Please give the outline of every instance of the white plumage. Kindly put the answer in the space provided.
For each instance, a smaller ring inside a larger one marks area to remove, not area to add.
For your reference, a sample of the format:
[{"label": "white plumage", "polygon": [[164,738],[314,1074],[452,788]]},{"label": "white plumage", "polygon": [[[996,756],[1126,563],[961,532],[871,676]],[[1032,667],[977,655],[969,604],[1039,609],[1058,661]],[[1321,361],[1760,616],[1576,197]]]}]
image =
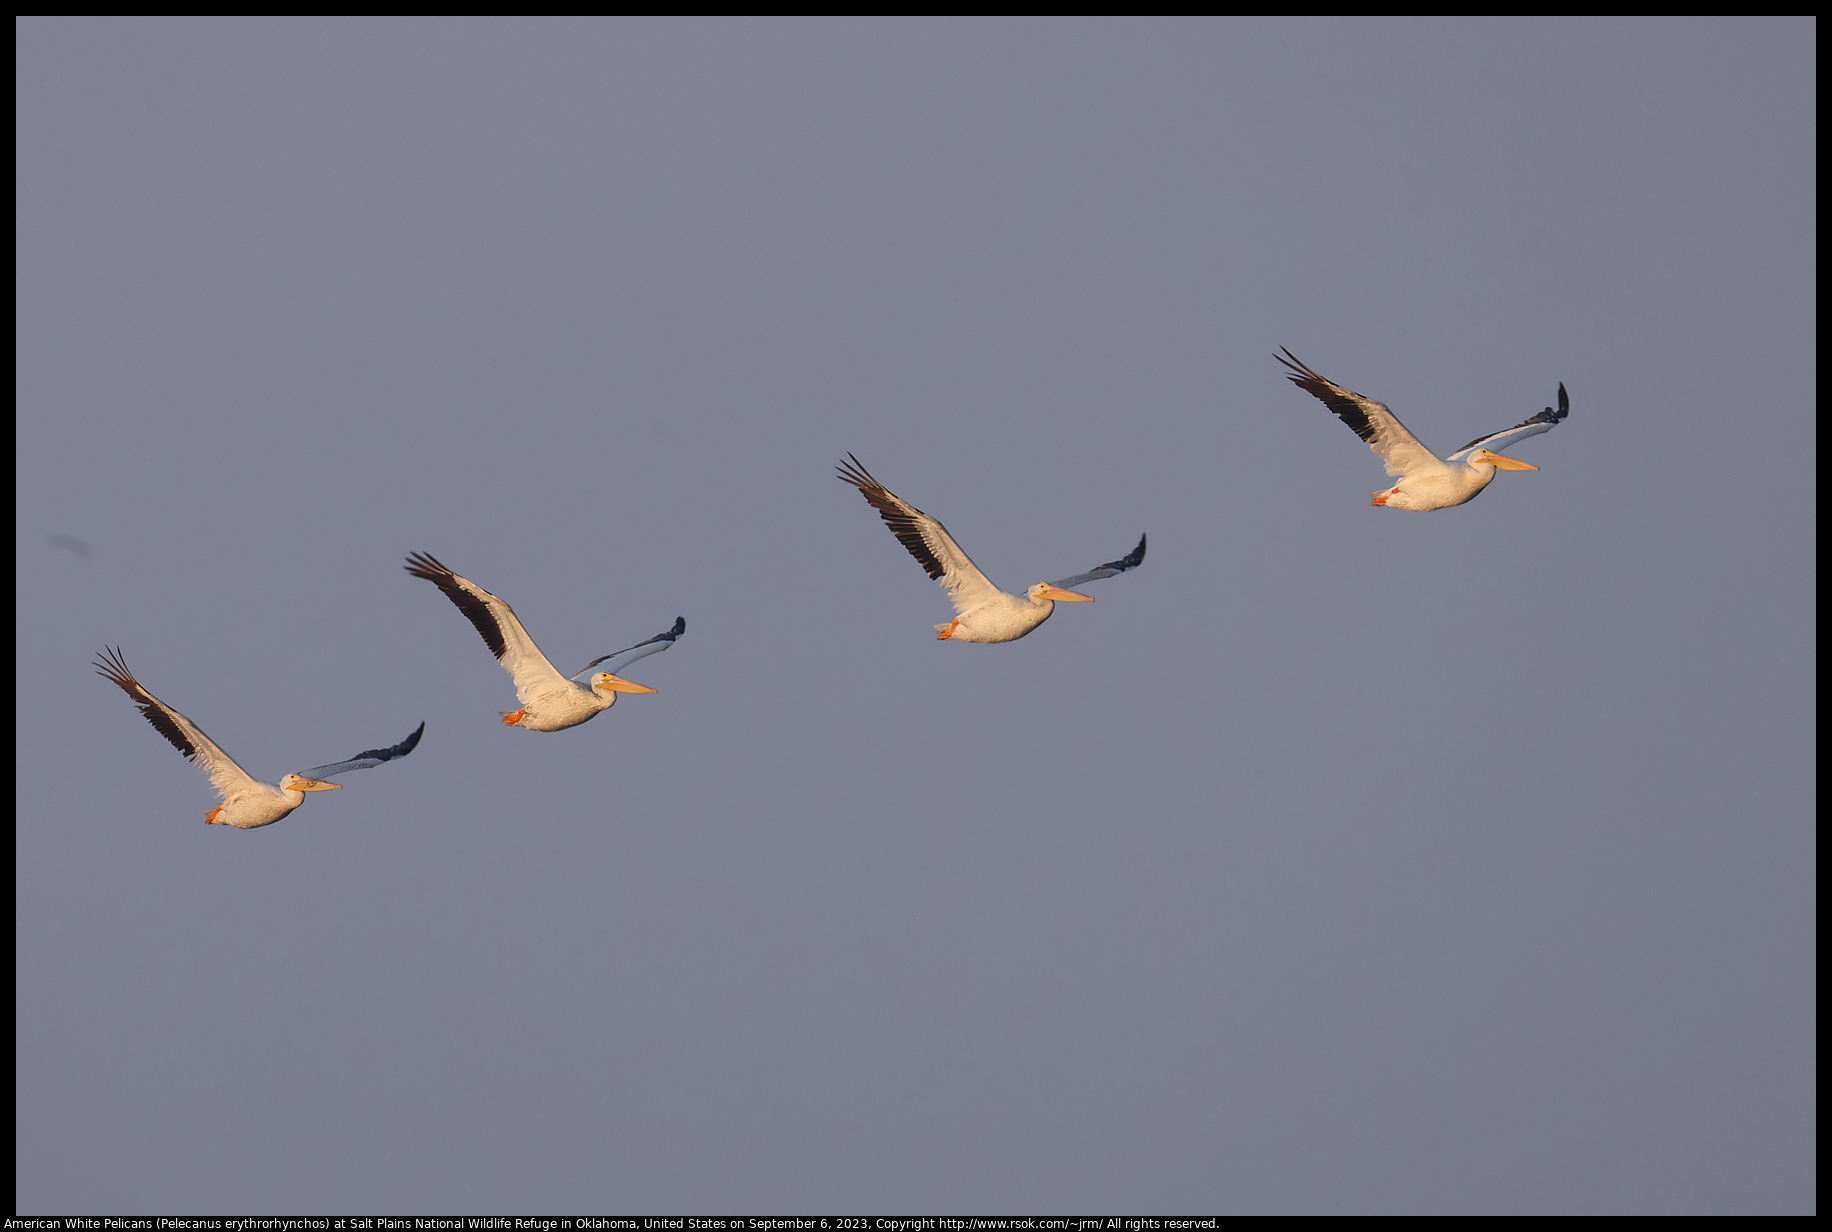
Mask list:
[{"label": "white plumage", "polygon": [[277,785],[263,783],[251,777],[185,716],[150,694],[134,677],[117,648],[107,648],[96,662],[97,672],[124,690],[156,730],[206,773],[222,802],[205,815],[206,823],[247,829],[269,825],[286,816],[304,801],[306,792],[338,789],[341,785],[323,781],[352,770],[370,768],[407,755],[415,748],[424,730],[424,722],[400,743],[389,748],[366,750],[347,760],[283,776]]},{"label": "white plumage", "polygon": [[932,579],[938,579],[951,598],[957,615],[952,622],[934,625],[939,639],[989,643],[1010,642],[1026,635],[1050,617],[1056,601],[1094,601],[1067,588],[1105,578],[1139,566],[1146,553],[1145,535],[1128,556],[1054,583],[1036,583],[1022,595],[1003,592],[981,573],[940,522],[895,495],[876,480],[851,453],[848,461],[839,465],[839,478],[857,488]]},{"label": "white plumage", "polygon": [[[684,618],[679,617],[672,628],[633,647],[594,660],[571,679],[561,675],[538,649],[506,602],[452,571],[428,554],[412,553],[405,568],[412,575],[435,583],[475,626],[489,648],[514,680],[521,710],[502,713],[504,723],[536,731],[551,732],[573,727],[612,707],[619,692],[652,693],[656,690],[623,679],[613,673],[642,657],[668,649],[685,630]],[[595,672],[601,663],[610,665]]]},{"label": "white plumage", "polygon": [[1475,498],[1492,480],[1497,469],[1538,470],[1533,465],[1500,455],[1497,451],[1533,435],[1547,432],[1570,414],[1565,386],[1558,385],[1558,410],[1549,407],[1512,428],[1479,438],[1445,459],[1439,459],[1418,441],[1384,404],[1337,385],[1306,366],[1287,350],[1277,360],[1293,371],[1287,378],[1320,400],[1358,434],[1383,461],[1388,475],[1400,477],[1394,487],[1372,493],[1374,505],[1414,511],[1428,511],[1456,506]]}]

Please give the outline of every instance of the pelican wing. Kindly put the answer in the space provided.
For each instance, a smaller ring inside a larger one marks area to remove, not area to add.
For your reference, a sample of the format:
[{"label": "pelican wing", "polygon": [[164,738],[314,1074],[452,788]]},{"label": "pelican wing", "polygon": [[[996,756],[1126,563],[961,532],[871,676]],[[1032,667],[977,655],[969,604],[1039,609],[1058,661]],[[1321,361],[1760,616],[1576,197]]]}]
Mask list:
[{"label": "pelican wing", "polygon": [[568,683],[537,648],[507,603],[451,570],[428,554],[410,553],[406,572],[434,583],[474,625],[493,654],[510,673],[516,686],[518,699],[525,704]]},{"label": "pelican wing", "polygon": [[1355,393],[1328,380],[1305,365],[1287,350],[1278,360],[1293,371],[1287,376],[1295,385],[1316,397],[1357,433],[1384,462],[1387,474],[1394,476],[1416,475],[1445,465],[1410,433],[1385,404]]},{"label": "pelican wing", "polygon": [[1558,392],[1558,410],[1548,407],[1515,427],[1473,441],[1451,456],[1450,461],[1462,461],[1474,450],[1482,448],[1501,453],[1523,439],[1549,431],[1569,415],[1569,399],[1561,381]]},{"label": "pelican wing", "polygon": [[1003,593],[980,572],[940,522],[895,495],[874,478],[851,453],[847,463],[840,464],[838,477],[858,488],[913,557],[923,566],[931,579],[937,579],[950,594],[957,612],[965,612]]},{"label": "pelican wing", "polygon": [[149,722],[179,751],[204,770],[218,794],[226,799],[233,790],[260,785],[187,718],[146,691],[133,676],[118,648],[106,648],[95,664],[99,673],[125,691]]},{"label": "pelican wing", "polygon": [[1076,575],[1050,584],[1061,589],[1070,589],[1094,580],[1100,580],[1137,567],[1142,563],[1146,553],[1146,535],[1142,534],[1140,542],[1131,553],[1121,559],[1106,563],[1091,571]]},{"label": "pelican wing", "polygon": [[425,727],[423,722],[409,736],[396,745],[386,748],[366,750],[345,761],[317,767],[301,772],[301,776],[308,779],[325,780],[353,770],[371,768],[407,755],[418,745]]},{"label": "pelican wing", "polygon": [[675,624],[668,630],[630,648],[594,660],[571,679],[576,683],[589,686],[589,676],[595,674],[594,669],[616,675],[631,663],[647,656],[670,648],[676,639],[684,633],[685,627],[684,617],[677,617]]}]

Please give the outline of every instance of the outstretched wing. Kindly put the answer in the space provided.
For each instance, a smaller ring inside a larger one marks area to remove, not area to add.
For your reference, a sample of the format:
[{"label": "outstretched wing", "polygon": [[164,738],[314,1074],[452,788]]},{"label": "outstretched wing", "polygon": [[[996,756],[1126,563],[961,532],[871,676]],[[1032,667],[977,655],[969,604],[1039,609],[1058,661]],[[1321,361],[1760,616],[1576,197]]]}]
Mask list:
[{"label": "outstretched wing", "polygon": [[589,686],[589,676],[601,671],[617,675],[630,664],[647,656],[670,648],[676,639],[684,633],[685,625],[684,617],[677,617],[675,624],[668,630],[632,647],[594,660],[572,678],[573,682]]},{"label": "outstretched wing", "polygon": [[386,748],[366,750],[345,761],[317,767],[301,772],[301,777],[319,780],[328,779],[349,771],[374,767],[409,754],[419,744],[425,725],[423,721],[409,736],[396,745]]},{"label": "outstretched wing", "polygon": [[1293,372],[1287,376],[1295,385],[1316,397],[1357,433],[1384,462],[1387,474],[1394,476],[1415,475],[1444,467],[1444,463],[1423,446],[1404,426],[1385,404],[1355,393],[1324,378],[1285,349],[1283,356],[1274,356]]},{"label": "outstretched wing", "polygon": [[847,462],[838,465],[839,478],[858,488],[909,552],[924,567],[930,578],[939,580],[950,595],[957,612],[965,612],[1002,593],[978,569],[939,522],[889,491],[850,453]]},{"label": "outstretched wing", "polygon": [[99,673],[125,691],[149,722],[179,751],[204,770],[218,794],[226,799],[232,791],[259,784],[187,718],[146,691],[129,670],[118,648],[106,648],[95,664]]},{"label": "outstretched wing", "polygon": [[1100,580],[1137,567],[1142,563],[1146,553],[1146,535],[1142,534],[1140,542],[1131,553],[1121,559],[1104,564],[1091,571],[1083,573],[1052,583],[1057,588],[1070,589],[1094,580]]},{"label": "outstretched wing", "polygon": [[406,569],[411,575],[433,582],[474,625],[493,654],[511,674],[516,686],[518,699],[525,704],[542,695],[566,686],[567,682],[539,650],[506,602],[452,571],[430,555],[416,552],[408,555]]},{"label": "outstretched wing", "polygon": [[1451,456],[1450,461],[1462,461],[1472,451],[1482,448],[1501,453],[1522,439],[1549,431],[1569,415],[1569,399],[1561,381],[1558,391],[1558,409],[1548,407],[1515,427],[1473,441]]}]

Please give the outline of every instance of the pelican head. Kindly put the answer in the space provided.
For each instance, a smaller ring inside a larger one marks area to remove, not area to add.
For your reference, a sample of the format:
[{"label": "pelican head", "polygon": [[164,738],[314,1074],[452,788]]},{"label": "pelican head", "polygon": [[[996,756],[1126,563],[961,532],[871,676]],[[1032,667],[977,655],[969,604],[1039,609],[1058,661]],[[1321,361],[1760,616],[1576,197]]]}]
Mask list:
[{"label": "pelican head", "polygon": [[629,681],[607,672],[599,672],[592,679],[592,689],[626,693],[654,693],[658,690]]},{"label": "pelican head", "polygon": [[340,789],[343,785],[334,783],[306,778],[290,772],[282,778],[278,785],[282,791],[293,791],[308,792]]},{"label": "pelican head", "polygon": [[1478,449],[1467,460],[1472,464],[1488,464],[1501,469],[1531,471],[1541,469],[1536,466],[1500,455],[1486,449]]},{"label": "pelican head", "polygon": [[1038,583],[1027,591],[1026,596],[1032,603],[1040,605],[1047,601],[1079,602],[1084,601],[1094,601],[1092,597],[1070,591],[1045,583]]}]

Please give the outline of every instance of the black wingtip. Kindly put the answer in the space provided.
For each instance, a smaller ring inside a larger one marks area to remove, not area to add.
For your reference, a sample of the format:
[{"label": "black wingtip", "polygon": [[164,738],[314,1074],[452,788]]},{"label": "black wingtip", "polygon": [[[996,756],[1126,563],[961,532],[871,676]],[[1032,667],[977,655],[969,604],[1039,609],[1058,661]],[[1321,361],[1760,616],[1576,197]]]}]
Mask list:
[{"label": "black wingtip", "polygon": [[1146,552],[1146,535],[1142,533],[1139,543],[1128,555],[1120,559],[1101,566],[1102,569],[1113,569],[1116,573],[1128,571],[1139,566],[1145,558]]},{"label": "black wingtip", "polygon": [[1279,362],[1300,375],[1287,374],[1287,378],[1296,383],[1303,379],[1326,380],[1286,348],[1280,347],[1281,354],[1275,353],[1273,357]]},{"label": "black wingtip", "polygon": [[685,633],[685,624],[684,616],[677,616],[675,623],[671,628],[638,645],[644,645],[654,642],[666,641],[670,643]]},{"label": "black wingtip", "polygon": [[357,762],[373,759],[380,764],[406,756],[416,748],[423,734],[425,724],[423,720],[420,725],[406,738],[396,745],[382,748],[364,750],[348,761]]},{"label": "black wingtip", "polygon": [[[420,741],[424,731],[425,724],[423,720],[418,727],[406,738],[398,744],[389,749],[377,751],[383,756],[384,760],[391,760],[405,756],[413,751]],[[366,753],[358,756],[368,756],[376,754]]]},{"label": "black wingtip", "polygon": [[839,478],[857,488],[899,540],[924,569],[931,579],[941,579],[947,571],[926,541],[914,517],[928,516],[892,493],[849,452],[849,464],[843,463],[837,467]]},{"label": "black wingtip", "polygon": [[846,461],[836,465],[837,477],[846,482],[862,489],[869,486],[882,486],[853,453],[847,452]]},{"label": "black wingtip", "polygon": [[414,552],[409,554],[405,570],[415,577],[431,582],[441,590],[473,625],[495,658],[501,660],[506,653],[507,643],[501,627],[486,602],[460,585],[458,575],[429,554]]},{"label": "black wingtip", "polygon": [[105,652],[95,663],[98,673],[126,692],[135,706],[153,727],[187,758],[196,762],[198,753],[195,746],[168,709],[141,686],[128,667],[118,647],[105,647]]},{"label": "black wingtip", "polygon": [[[670,629],[654,636],[637,645],[640,646],[647,645],[657,642],[664,642],[671,643],[685,633],[685,623],[684,616],[677,616],[676,622]],[[604,661],[601,659],[594,662]],[[608,658],[612,656],[604,656]]]}]

